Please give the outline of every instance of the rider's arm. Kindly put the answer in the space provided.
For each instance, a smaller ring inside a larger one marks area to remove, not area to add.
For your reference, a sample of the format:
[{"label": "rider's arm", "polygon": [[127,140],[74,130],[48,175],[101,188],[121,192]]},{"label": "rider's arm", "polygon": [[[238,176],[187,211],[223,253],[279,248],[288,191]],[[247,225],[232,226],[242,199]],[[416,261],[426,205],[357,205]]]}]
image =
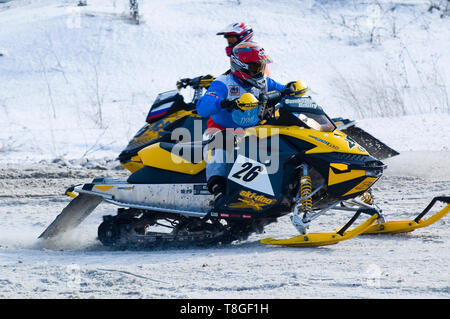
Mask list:
[{"label": "rider's arm", "polygon": [[213,81],[210,86],[205,95],[200,98],[196,106],[198,114],[202,117],[208,117],[222,110],[220,103],[223,99],[226,99],[228,95],[228,91],[227,87],[223,82],[217,81]]},{"label": "rider's arm", "polygon": [[268,77],[266,77],[268,91],[276,91],[281,92],[286,89],[286,85],[283,85],[279,83]]}]

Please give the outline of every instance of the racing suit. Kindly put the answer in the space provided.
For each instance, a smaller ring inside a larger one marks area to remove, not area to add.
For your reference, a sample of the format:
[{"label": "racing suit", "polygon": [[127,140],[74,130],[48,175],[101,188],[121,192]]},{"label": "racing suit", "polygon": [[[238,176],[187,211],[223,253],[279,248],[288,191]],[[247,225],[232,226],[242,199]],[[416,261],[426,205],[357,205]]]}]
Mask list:
[{"label": "racing suit", "polygon": [[[256,125],[258,121],[257,117],[246,122],[248,125],[237,125],[233,119],[232,114],[229,110],[222,108],[221,103],[223,99],[233,100],[238,98],[243,94],[247,92],[252,93],[256,98],[262,93],[273,91],[284,91],[286,86],[279,83],[270,78],[266,77],[266,84],[264,90],[245,84],[234,75],[230,73],[219,76],[216,80],[212,82],[209,88],[203,97],[199,99],[196,107],[198,114],[202,117],[209,117],[208,124],[208,133],[207,138],[210,138],[210,142],[216,138],[219,132],[222,139],[223,148],[217,147],[212,149],[206,145],[204,153],[204,157],[206,162],[206,176],[208,183],[215,176],[220,176],[226,178],[227,167],[226,164],[227,152],[232,152],[234,148],[234,137],[233,130],[228,129],[240,129],[250,127]],[[224,147],[231,144],[233,148]],[[229,139],[233,139],[231,143]]]}]

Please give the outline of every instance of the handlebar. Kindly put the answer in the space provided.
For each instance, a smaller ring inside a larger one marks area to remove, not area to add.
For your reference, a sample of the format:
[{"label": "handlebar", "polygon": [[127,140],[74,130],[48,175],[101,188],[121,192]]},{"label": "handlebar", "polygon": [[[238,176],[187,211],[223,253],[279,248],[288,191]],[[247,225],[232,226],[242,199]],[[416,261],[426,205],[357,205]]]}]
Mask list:
[{"label": "handlebar", "polygon": [[272,92],[262,93],[260,94],[258,100],[263,103],[276,104],[286,95],[282,92],[274,91],[270,91]]},{"label": "handlebar", "polygon": [[177,81],[176,85],[178,90],[180,90],[189,86],[197,90],[197,89],[204,88],[208,88],[211,82],[215,80],[214,76],[207,74],[209,75],[194,77],[196,78],[184,78]]},{"label": "handlebar", "polygon": [[[275,111],[275,105],[279,103],[284,96],[294,93],[298,93],[288,90],[282,91],[284,92],[273,91],[265,93],[261,93],[258,97],[258,103],[261,107],[260,108],[259,115],[260,119],[266,119],[273,116]],[[203,89],[208,89],[210,85],[215,79],[215,77],[209,74],[208,75],[195,77],[196,78],[183,78],[177,81],[176,85],[178,90],[180,90],[189,86],[196,90],[193,98],[192,103],[195,104],[197,100],[201,97]]]},{"label": "handlebar", "polygon": [[268,120],[268,119],[273,117],[275,112],[275,105],[278,104],[285,95],[283,92],[273,91],[265,93],[261,93],[258,98],[260,107],[258,114],[259,119],[262,120]]}]

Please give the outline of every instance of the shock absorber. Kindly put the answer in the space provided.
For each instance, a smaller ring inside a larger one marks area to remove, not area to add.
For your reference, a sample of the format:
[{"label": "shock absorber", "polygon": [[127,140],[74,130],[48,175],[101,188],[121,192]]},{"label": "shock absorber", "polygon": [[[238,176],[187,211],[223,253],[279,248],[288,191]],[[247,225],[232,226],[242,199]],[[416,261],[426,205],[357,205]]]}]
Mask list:
[{"label": "shock absorber", "polygon": [[[305,234],[308,227],[309,227],[310,217],[309,215],[312,211],[312,198],[307,196],[309,196],[312,194],[312,185],[310,176],[308,174],[308,167],[306,163],[302,165],[303,169],[303,173],[298,175],[300,175],[300,184],[299,191],[296,198],[296,203],[291,220],[293,224],[301,234]],[[302,217],[300,217],[300,213],[304,213]]]},{"label": "shock absorber", "polygon": [[[307,163],[303,164],[303,173],[300,179],[300,197],[303,198],[311,194],[312,190],[312,185],[311,178],[308,174],[308,168]],[[312,198],[310,197],[301,201],[301,211],[306,212],[311,212],[312,210]]]}]

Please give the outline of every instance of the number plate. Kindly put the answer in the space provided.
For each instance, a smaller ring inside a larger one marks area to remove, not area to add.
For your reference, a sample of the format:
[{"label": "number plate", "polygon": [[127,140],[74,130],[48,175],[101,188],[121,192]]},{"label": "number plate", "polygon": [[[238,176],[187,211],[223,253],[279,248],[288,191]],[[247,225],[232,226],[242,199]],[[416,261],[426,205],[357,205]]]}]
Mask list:
[{"label": "number plate", "polygon": [[265,165],[256,161],[245,157],[239,154],[238,157],[231,170],[228,176],[228,179],[253,190],[261,192],[269,195],[274,196],[273,189],[268,175],[267,170]]}]

